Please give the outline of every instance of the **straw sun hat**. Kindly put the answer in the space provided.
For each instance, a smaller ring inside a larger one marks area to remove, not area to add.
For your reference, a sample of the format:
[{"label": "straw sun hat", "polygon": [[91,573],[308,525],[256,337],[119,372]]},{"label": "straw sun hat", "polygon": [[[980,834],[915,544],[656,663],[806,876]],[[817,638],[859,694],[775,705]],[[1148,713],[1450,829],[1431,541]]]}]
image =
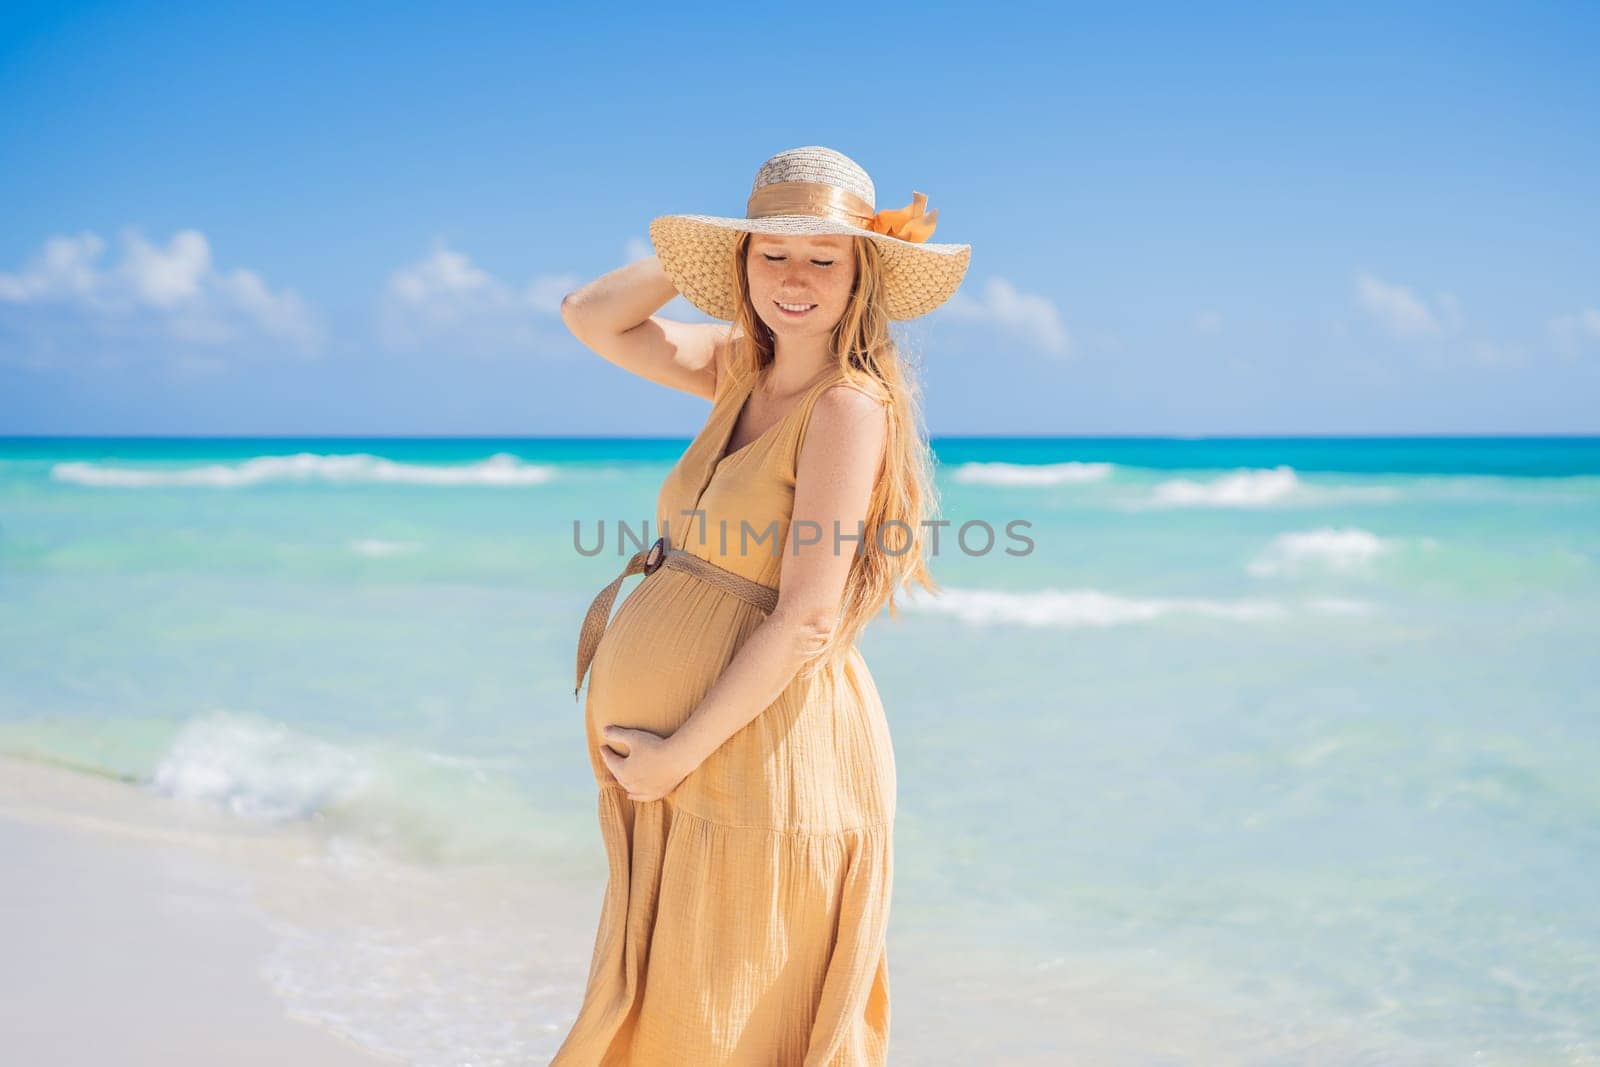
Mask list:
[{"label": "straw sun hat", "polygon": [[765,234],[852,235],[873,239],[883,262],[886,313],[893,320],[913,319],[938,307],[952,296],[962,281],[970,259],[971,245],[928,243],[936,224],[937,210],[924,214],[927,195],[914,191],[912,203],[901,209],[875,210],[875,187],[866,170],[842,153],[817,145],[778,152],[759,167],[743,218],[689,214],[660,216],[650,223],[650,236],[663,269],[679,292],[696,307],[715,318],[730,321],[735,318],[734,249],[741,231]]}]

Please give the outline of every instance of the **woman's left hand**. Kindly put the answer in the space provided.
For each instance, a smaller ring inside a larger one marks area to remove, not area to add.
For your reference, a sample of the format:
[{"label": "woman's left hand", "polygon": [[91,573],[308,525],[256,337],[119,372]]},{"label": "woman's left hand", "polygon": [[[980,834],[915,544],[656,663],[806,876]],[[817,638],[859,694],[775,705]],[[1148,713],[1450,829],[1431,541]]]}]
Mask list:
[{"label": "woman's left hand", "polygon": [[600,754],[616,780],[625,790],[630,800],[644,802],[661,799],[671,792],[695,767],[685,765],[679,751],[671,743],[670,738],[646,730],[610,725],[601,729],[602,736],[608,744],[601,745]]}]

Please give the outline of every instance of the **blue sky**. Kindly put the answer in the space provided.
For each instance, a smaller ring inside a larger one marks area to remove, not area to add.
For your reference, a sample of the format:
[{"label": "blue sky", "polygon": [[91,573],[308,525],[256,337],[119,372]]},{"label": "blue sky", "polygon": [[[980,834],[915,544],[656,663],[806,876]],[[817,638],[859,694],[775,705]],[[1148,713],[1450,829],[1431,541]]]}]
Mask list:
[{"label": "blue sky", "polygon": [[[338,11],[280,2],[267,5],[6,5],[0,31],[0,433],[685,435],[699,428],[706,404],[620,372],[567,337],[554,308],[562,292],[647,251],[648,220],[673,211],[740,215],[758,164],[782,148],[823,143],[853,156],[874,176],[879,207],[904,205],[920,189],[939,212],[938,240],[973,244],[973,264],[957,300],[903,330],[922,375],[929,431],[940,434],[1600,433],[1600,46],[1600,10],[1592,5],[1307,8],[1047,6],[661,5],[590,10],[529,5],[353,5]],[[662,314],[701,320],[680,298]]]}]

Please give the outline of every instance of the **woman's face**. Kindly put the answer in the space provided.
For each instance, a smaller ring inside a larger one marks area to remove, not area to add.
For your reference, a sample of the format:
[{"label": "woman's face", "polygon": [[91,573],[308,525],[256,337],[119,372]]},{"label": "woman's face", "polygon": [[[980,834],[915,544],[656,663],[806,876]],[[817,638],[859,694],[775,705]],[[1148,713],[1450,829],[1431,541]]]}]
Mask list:
[{"label": "woman's face", "polygon": [[[747,270],[751,300],[758,316],[777,335],[794,338],[824,336],[830,333],[847,308],[856,273],[853,240],[849,235],[776,235],[752,234],[747,255]],[[782,305],[810,308],[804,312],[786,310]]]}]

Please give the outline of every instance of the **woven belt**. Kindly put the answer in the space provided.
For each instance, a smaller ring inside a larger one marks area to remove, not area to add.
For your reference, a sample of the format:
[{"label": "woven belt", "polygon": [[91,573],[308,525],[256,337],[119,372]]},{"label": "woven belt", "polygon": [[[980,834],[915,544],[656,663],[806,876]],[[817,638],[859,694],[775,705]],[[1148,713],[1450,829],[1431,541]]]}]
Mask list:
[{"label": "woven belt", "polygon": [[752,581],[716,565],[690,552],[672,547],[665,537],[660,537],[648,549],[633,554],[621,574],[595,596],[583,622],[579,637],[577,655],[577,678],[573,696],[578,697],[586,674],[608,623],[613,602],[624,579],[631,575],[642,573],[647,577],[663,567],[687,572],[743,600],[769,615],[778,604],[778,590]]}]

